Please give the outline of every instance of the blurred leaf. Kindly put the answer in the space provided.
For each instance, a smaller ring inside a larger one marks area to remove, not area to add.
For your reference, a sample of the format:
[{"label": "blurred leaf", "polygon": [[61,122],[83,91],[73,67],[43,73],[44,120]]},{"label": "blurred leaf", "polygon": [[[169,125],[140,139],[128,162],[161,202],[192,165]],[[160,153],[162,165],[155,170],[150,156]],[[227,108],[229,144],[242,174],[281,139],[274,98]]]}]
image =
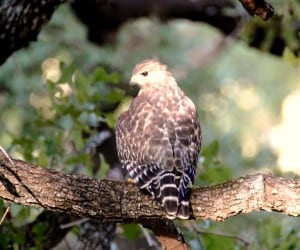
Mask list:
[{"label": "blurred leaf", "polygon": [[199,183],[203,182],[205,179],[205,184],[209,184],[209,185],[221,183],[229,180],[232,179],[232,172],[231,168],[226,167],[222,166],[211,166],[207,168],[206,168],[203,174],[202,173],[199,177],[200,180]]},{"label": "blurred leaf", "polygon": [[118,83],[120,80],[120,75],[116,73],[114,73],[108,74],[104,68],[102,67],[97,67],[94,71],[92,79],[93,82],[100,80],[107,83]]},{"label": "blurred leaf", "polygon": [[204,157],[204,161],[203,165],[206,167],[211,165],[212,163],[216,162],[216,158],[219,151],[219,143],[217,141],[213,141],[213,142],[209,144],[209,145],[202,149],[201,154],[202,157]]},{"label": "blurred leaf", "polygon": [[36,246],[37,247],[39,247],[42,242],[43,241],[46,228],[46,227],[45,223],[39,222],[40,223],[35,223],[34,227],[32,229],[32,233],[34,234],[34,238]]},{"label": "blurred leaf", "polygon": [[140,235],[141,231],[140,227],[138,226],[140,225],[134,224],[122,224],[123,231],[123,235],[129,240],[136,240],[139,235]]},{"label": "blurred leaf", "polygon": [[108,102],[115,103],[122,100],[124,97],[124,92],[122,90],[116,89],[112,89],[106,97],[106,99]]},{"label": "blurred leaf", "polygon": [[236,244],[236,240],[232,238],[222,237],[217,235],[213,235],[205,234],[206,235],[202,235],[202,237],[204,240],[205,245],[206,249],[218,249],[227,250],[238,249]]},{"label": "blurred leaf", "polygon": [[107,176],[107,172],[109,171],[110,167],[103,156],[104,155],[100,155],[101,161],[101,165],[100,170],[97,175],[97,178],[101,179],[105,179]]},{"label": "blurred leaf", "polygon": [[76,73],[76,69],[74,65],[72,64],[67,65],[67,64],[61,62],[60,66],[61,70],[61,74],[62,73],[60,78],[59,78],[58,82],[66,82],[71,83],[75,73]]},{"label": "blurred leaf", "polygon": [[219,151],[219,144],[217,141],[213,141],[201,151],[201,155],[204,159],[203,163],[204,171],[198,177],[197,183],[201,185],[202,184],[209,185],[217,183],[219,183],[230,180],[232,177],[232,171],[229,167],[221,165],[221,164],[217,158]]},{"label": "blurred leaf", "polygon": [[294,66],[298,66],[299,64],[300,59],[287,47],[286,46],[283,52],[283,59],[288,62]]}]

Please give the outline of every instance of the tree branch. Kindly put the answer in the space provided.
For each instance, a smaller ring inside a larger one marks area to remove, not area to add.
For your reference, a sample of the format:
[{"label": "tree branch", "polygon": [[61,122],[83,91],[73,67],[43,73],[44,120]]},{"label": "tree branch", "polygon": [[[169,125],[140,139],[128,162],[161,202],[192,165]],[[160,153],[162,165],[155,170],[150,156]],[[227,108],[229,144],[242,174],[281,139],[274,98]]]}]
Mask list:
[{"label": "tree branch", "polygon": [[[13,160],[13,165],[1,151],[0,154],[0,197],[7,201],[24,205],[39,207],[56,212],[61,212],[82,217],[88,217],[105,221],[140,223],[147,219],[162,219],[166,217],[159,205],[148,195],[142,193],[134,185],[122,182],[106,180],[99,180],[82,175],[68,174],[55,170],[47,169],[19,160]],[[257,174],[250,176],[242,177],[225,183],[209,187],[196,187],[192,190],[191,201],[193,210],[192,219],[208,219],[221,221],[241,213],[249,213],[253,211],[277,211],[293,216],[300,216],[300,180],[295,180],[288,178],[275,177],[270,175]]]},{"label": "tree branch", "polygon": [[[118,30],[124,23],[131,19],[144,16],[155,16],[162,20],[169,20],[177,18],[183,18],[195,21],[200,21],[205,22],[217,28],[226,34],[231,33],[239,24],[241,16],[237,14],[236,16],[229,14],[228,9],[234,7],[234,1],[230,0],[198,0],[194,1],[176,0],[171,1],[167,0],[158,0],[145,1],[141,4],[141,0],[106,0],[94,1],[96,0],[81,1],[75,0],[70,2],[73,9],[76,14],[81,21],[86,24],[88,29],[89,39],[95,43],[100,44],[114,40]],[[24,47],[28,46],[30,42],[36,40],[39,33],[45,24],[48,23],[57,7],[63,3],[67,2],[66,0],[34,1],[25,0],[25,1],[12,0],[10,1],[0,1],[0,66],[14,52]],[[250,15],[257,15],[266,20],[271,17],[274,11],[272,6],[263,0],[239,0],[243,5]]]},{"label": "tree branch", "polygon": [[266,20],[273,16],[274,12],[274,9],[271,4],[263,0],[240,0],[240,1],[244,7],[248,12],[251,16],[256,15],[260,17],[264,20]]},{"label": "tree branch", "polygon": [[14,52],[24,47],[28,46],[31,41],[35,41],[44,24],[46,24],[50,19],[52,15],[58,6],[66,0],[35,1],[30,1],[26,0],[24,1],[12,0],[9,1],[0,1],[0,46],[1,50],[0,57],[0,65]]}]

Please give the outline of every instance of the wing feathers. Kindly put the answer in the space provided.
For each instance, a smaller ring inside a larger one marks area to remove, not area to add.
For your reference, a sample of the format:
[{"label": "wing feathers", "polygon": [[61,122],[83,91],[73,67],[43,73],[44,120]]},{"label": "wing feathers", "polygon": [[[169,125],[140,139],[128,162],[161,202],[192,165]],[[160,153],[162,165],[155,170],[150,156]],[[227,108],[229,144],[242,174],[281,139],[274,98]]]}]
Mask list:
[{"label": "wing feathers", "polygon": [[[188,218],[190,213],[189,202],[189,185],[194,183],[195,175],[195,171],[201,144],[201,132],[197,112],[191,100],[185,96],[168,70],[167,67],[154,60],[148,60],[136,66],[133,72],[135,80],[140,81],[141,90],[136,98],[133,99],[128,111],[121,115],[117,123],[116,132],[118,154],[123,166],[125,166],[129,174],[136,182],[139,188],[148,190],[161,205],[164,209],[170,218]],[[143,75],[146,71],[147,75]]]}]

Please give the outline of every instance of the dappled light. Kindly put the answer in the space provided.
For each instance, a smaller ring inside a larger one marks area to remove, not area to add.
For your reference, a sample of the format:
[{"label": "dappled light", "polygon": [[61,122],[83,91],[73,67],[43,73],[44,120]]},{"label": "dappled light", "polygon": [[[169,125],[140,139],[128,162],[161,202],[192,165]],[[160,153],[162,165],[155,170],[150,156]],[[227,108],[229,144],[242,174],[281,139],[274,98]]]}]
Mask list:
[{"label": "dappled light", "polygon": [[52,108],[51,102],[49,97],[47,93],[40,93],[32,92],[29,97],[29,102],[32,107],[34,107],[37,111],[41,113],[42,117],[46,119],[50,119],[54,117],[55,113],[55,112]]},{"label": "dappled light", "polygon": [[48,58],[43,61],[41,66],[43,78],[50,81],[55,82],[59,79],[61,75],[60,66],[60,62],[58,59],[54,58]]},{"label": "dappled light", "polygon": [[72,89],[68,83],[60,83],[58,84],[57,85],[58,89],[59,88],[58,92],[56,92],[54,96],[57,98],[61,98],[71,95],[72,91]]},{"label": "dappled light", "polygon": [[300,174],[300,115],[300,90],[296,90],[290,94],[283,100],[281,112],[281,116],[280,123],[272,128],[269,136],[270,140],[270,144],[277,154],[278,156],[278,164],[281,170],[285,172],[290,171],[295,173]]}]

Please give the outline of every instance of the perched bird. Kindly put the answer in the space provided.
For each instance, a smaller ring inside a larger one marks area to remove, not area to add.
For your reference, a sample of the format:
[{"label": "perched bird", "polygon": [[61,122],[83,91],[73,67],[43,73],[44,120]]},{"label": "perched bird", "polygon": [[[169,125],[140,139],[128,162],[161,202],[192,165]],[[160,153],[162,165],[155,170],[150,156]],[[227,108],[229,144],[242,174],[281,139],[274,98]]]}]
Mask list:
[{"label": "perched bird", "polygon": [[118,120],[116,128],[116,139],[119,158],[123,167],[125,167],[140,189],[145,189],[150,192],[163,208],[169,218],[175,218],[188,219],[190,214],[188,186],[194,183],[194,180],[198,157],[201,145],[201,131],[197,113],[193,103],[183,92],[178,86],[172,74],[165,65],[156,60],[146,60],[135,66],[130,82],[131,86],[137,84],[140,88],[138,95],[133,100],[128,110],[121,114]]}]

